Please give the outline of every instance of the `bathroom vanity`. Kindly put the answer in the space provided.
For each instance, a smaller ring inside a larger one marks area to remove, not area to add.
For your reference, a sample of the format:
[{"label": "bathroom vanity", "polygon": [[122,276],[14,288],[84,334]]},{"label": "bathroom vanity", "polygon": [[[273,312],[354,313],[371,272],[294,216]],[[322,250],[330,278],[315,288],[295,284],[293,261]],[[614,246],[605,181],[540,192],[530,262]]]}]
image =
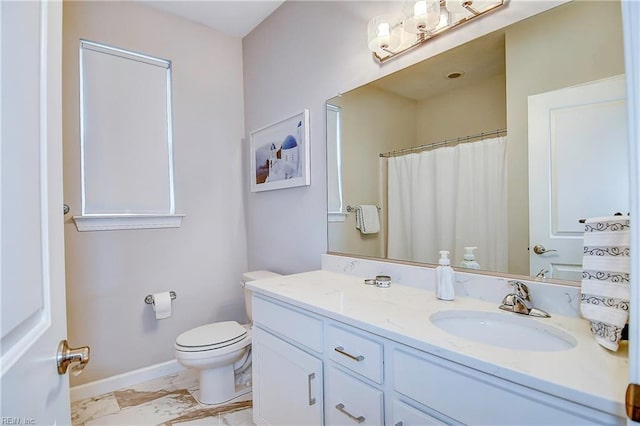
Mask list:
[{"label": "bathroom vanity", "polygon": [[[544,320],[499,311],[497,303],[459,297],[453,302],[438,301],[433,292],[394,283],[390,288],[365,286],[361,277],[326,271],[314,271],[250,282],[246,285],[253,291],[253,381],[254,421],[258,424],[374,424],[378,425],[475,424],[625,424],[624,395],[627,379],[627,356],[625,351],[611,353],[600,347],[590,335],[588,323],[583,319],[554,315]],[[462,338],[437,326],[434,318],[447,318],[448,312],[460,312],[466,315],[498,315],[507,322],[531,321],[534,328],[551,331],[567,341],[566,347],[520,345],[519,338],[507,337],[510,341],[483,342],[481,335]]]}]

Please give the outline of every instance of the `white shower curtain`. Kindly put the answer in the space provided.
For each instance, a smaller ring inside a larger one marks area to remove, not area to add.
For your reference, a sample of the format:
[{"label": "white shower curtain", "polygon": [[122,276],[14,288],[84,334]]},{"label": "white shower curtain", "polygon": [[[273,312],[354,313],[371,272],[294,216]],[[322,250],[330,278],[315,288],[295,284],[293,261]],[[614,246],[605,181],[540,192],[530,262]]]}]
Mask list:
[{"label": "white shower curtain", "polygon": [[484,270],[506,271],[508,261],[507,238],[506,155],[506,137],[497,137],[480,141],[395,157],[388,158],[388,258],[437,264],[440,249],[450,251],[451,264],[457,267],[464,256],[464,246],[477,246],[476,259]]}]

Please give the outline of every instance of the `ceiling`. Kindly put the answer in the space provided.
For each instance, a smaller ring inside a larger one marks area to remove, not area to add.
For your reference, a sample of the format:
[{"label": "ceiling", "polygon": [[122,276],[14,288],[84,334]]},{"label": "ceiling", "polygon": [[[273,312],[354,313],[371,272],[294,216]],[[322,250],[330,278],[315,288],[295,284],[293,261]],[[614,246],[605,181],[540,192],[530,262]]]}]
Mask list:
[{"label": "ceiling", "polygon": [[[432,58],[370,83],[374,86],[414,100],[420,100],[435,96],[452,89],[475,84],[491,76],[504,73],[504,35],[501,31],[485,36]],[[242,38],[248,34],[268,16],[274,12],[285,0],[137,0],[144,4],[199,23],[231,36]],[[462,78],[451,80],[446,77],[450,72],[463,72]]]},{"label": "ceiling", "polygon": [[268,16],[276,10],[285,0],[180,0],[137,0],[144,4],[199,23],[205,25],[228,35],[242,38],[249,33]]}]

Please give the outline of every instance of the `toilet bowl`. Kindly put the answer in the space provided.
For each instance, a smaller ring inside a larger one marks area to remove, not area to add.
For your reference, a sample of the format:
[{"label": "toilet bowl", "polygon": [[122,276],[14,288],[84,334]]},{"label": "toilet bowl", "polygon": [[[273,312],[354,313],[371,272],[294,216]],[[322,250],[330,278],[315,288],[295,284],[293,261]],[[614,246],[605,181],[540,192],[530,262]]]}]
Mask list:
[{"label": "toilet bowl", "polygon": [[[201,404],[217,404],[225,402],[248,392],[250,388],[236,391],[235,370],[246,372],[250,365],[251,323],[251,292],[245,288],[245,307],[249,324],[242,325],[235,321],[227,321],[208,324],[191,329],[179,335],[176,339],[174,346],[176,359],[184,367],[199,369],[199,390],[195,397]],[[255,271],[243,273],[242,285],[250,281],[277,276],[280,274],[267,271]]]}]

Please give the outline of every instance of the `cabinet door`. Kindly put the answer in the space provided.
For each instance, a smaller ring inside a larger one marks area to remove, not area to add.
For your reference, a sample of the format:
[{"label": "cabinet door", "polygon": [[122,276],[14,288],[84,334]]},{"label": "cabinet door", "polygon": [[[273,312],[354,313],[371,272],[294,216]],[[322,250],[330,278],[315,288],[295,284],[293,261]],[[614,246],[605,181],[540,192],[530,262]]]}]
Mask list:
[{"label": "cabinet door", "polygon": [[323,425],[323,382],[322,361],[274,336],[254,325],[252,342],[253,352],[253,381],[254,423],[261,425]]}]

